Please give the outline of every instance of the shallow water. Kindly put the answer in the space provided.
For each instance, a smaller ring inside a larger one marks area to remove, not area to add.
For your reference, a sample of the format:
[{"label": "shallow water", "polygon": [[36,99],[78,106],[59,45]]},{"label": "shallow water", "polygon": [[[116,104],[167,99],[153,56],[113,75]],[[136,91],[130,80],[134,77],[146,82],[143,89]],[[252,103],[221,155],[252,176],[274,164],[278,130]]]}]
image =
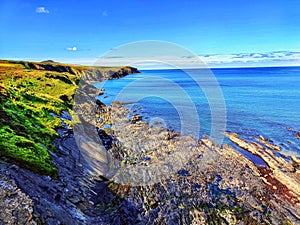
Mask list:
[{"label": "shallow water", "polygon": [[[251,68],[211,69],[218,83],[214,83],[208,73],[201,70],[189,70],[185,72],[180,70],[148,70],[138,74],[133,74],[118,80],[111,80],[95,84],[96,87],[106,89],[105,94],[99,97],[105,104],[109,104],[113,101],[117,100],[131,102],[137,102],[127,106],[136,109],[141,106],[140,112],[148,122],[155,124],[159,122],[165,126],[179,131],[186,130],[197,131],[201,137],[204,134],[210,135],[212,126],[212,115],[211,102],[221,100],[219,95],[212,96],[206,95],[209,91],[221,88],[226,108],[226,131],[236,132],[248,140],[259,135],[269,138],[276,144],[282,146],[282,152],[300,156],[300,140],[295,137],[296,132],[300,130],[300,67],[278,67],[276,68]],[[189,73],[193,73],[193,78],[189,77]],[[228,143],[226,137],[222,143]],[[196,127],[199,121],[200,129]],[[222,117],[213,119],[218,121]]]}]

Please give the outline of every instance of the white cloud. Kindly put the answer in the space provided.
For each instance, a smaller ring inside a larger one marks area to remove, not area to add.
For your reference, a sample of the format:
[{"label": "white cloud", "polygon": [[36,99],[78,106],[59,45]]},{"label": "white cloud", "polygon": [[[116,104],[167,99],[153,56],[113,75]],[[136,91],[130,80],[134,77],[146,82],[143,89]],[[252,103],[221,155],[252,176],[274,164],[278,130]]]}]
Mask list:
[{"label": "white cloud", "polygon": [[108,11],[106,10],[102,12],[102,16],[106,17],[107,15],[108,17]]},{"label": "white cloud", "polygon": [[137,65],[141,63],[147,63],[147,66],[154,66],[149,64],[149,62],[155,64],[159,67],[164,68],[168,66],[168,68],[174,65],[180,68],[194,68],[209,67],[214,68],[221,67],[246,67],[269,66],[300,66],[300,52],[293,52],[283,51],[281,52],[255,53],[227,54],[217,54],[198,56],[200,57],[192,56],[174,56],[176,55],[164,57],[160,56],[150,58],[152,57],[147,58],[121,57],[106,57],[98,59],[96,63],[100,65],[110,66],[123,65]]},{"label": "white cloud", "polygon": [[76,47],[69,47],[65,49],[68,51],[77,51],[79,49]]},{"label": "white cloud", "polygon": [[[52,59],[55,61],[74,64],[106,66],[121,66],[128,65],[135,66],[141,69],[147,69],[151,68],[156,69],[161,68],[168,69],[176,67],[181,69],[192,68],[215,68],[246,67],[269,66],[300,66],[300,52],[280,51],[280,52],[257,53],[224,54],[215,54],[205,55],[197,57],[196,55],[192,56],[185,55],[181,56],[167,56],[139,57],[141,58],[133,57],[129,57],[125,55],[110,55],[99,58],[83,58],[69,59],[64,58]],[[66,50],[72,51],[76,51],[77,47],[71,47]]]},{"label": "white cloud", "polygon": [[201,60],[210,66],[216,67],[229,66],[265,66],[296,65],[300,65],[300,52],[279,51],[275,52],[259,53],[252,53],[230,54],[219,54],[200,56]]},{"label": "white cloud", "polygon": [[40,7],[36,8],[36,13],[42,13],[49,14],[50,13],[49,10],[44,7]]}]

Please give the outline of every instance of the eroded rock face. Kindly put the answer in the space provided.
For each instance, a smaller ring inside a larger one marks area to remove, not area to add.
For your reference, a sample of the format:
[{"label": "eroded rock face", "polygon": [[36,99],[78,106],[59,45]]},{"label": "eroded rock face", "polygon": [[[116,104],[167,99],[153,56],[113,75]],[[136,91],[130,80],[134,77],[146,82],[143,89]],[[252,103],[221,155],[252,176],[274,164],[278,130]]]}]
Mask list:
[{"label": "eroded rock face", "polygon": [[34,203],[32,199],[21,190],[19,188],[16,184],[14,180],[10,176],[9,170],[2,165],[0,168],[0,224],[5,224],[9,225],[18,224],[25,224],[32,225],[37,224],[33,216],[33,209]]}]

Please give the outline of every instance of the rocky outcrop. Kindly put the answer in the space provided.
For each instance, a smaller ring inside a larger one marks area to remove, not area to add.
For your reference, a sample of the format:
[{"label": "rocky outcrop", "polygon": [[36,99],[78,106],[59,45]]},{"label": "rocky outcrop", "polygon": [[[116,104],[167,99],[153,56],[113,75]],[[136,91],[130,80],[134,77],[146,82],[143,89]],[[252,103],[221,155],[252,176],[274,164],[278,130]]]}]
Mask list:
[{"label": "rocky outcrop", "polygon": [[[281,207],[288,208],[292,213],[299,221],[300,217],[300,160],[293,156],[289,158],[283,155],[279,156],[275,154],[273,145],[270,146],[268,143],[260,142],[265,145],[261,145],[255,142],[248,142],[240,138],[237,133],[230,134],[226,133],[226,136],[234,143],[243,149],[259,157],[266,163],[267,167],[256,167],[259,171],[261,179],[262,179],[271,194],[272,192],[276,198],[269,200],[276,202],[275,207],[281,205]],[[278,150],[275,148],[276,152]]]},{"label": "rocky outcrop", "polygon": [[119,79],[123,77],[128,75],[129,74],[136,73],[140,73],[136,68],[130,67],[124,67],[126,68],[122,68],[116,72],[112,71],[109,71],[108,74],[108,79]]},{"label": "rocky outcrop", "polygon": [[[278,157],[272,150],[274,150],[273,145],[271,146],[267,143],[263,146],[254,142],[247,142],[239,137],[236,133],[230,134],[226,133],[226,135],[229,139],[240,147],[254,155],[259,156],[265,163],[269,167],[265,169],[269,172],[270,179],[273,179],[273,182],[277,182],[281,186],[286,186],[286,187],[290,193],[286,193],[289,200],[295,203],[299,203],[300,197],[300,166],[299,161],[293,156],[290,161],[288,161],[282,157]],[[278,188],[273,184],[273,190]],[[267,183],[268,183],[268,180],[263,180]]]},{"label": "rocky outcrop", "polygon": [[0,214],[0,224],[25,224],[32,225],[37,224],[35,218],[33,218],[33,210],[34,204],[33,200],[20,189],[12,178],[10,174],[10,169],[17,169],[17,167],[13,166],[9,168],[2,164],[0,167],[0,209],[1,207]]}]

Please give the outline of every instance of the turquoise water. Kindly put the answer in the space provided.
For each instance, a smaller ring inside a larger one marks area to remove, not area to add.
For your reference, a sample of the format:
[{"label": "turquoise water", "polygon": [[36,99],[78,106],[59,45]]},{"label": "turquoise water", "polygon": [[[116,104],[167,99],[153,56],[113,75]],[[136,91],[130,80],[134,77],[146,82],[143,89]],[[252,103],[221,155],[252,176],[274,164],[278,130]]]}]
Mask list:
[{"label": "turquoise water", "polygon": [[[260,135],[272,139],[276,145],[282,145],[283,151],[300,156],[300,140],[295,137],[296,132],[300,130],[300,67],[279,67],[275,68],[250,68],[216,69],[211,70],[216,78],[218,87],[202,70],[189,70],[194,74],[193,78],[181,70],[148,70],[138,74],[130,75],[118,80],[112,80],[95,84],[96,87],[105,89],[106,93],[98,98],[108,105],[113,101],[118,100],[136,103],[127,106],[133,109],[141,108],[139,112],[148,122],[153,123],[160,121],[164,126],[179,131],[185,128],[198,131],[201,136],[205,134],[210,135],[212,118],[211,102],[207,99],[206,92],[207,88],[214,91],[219,87],[222,91],[226,108],[226,131],[235,132],[249,140]],[[215,99],[210,97],[211,101],[217,101],[220,97],[217,93]],[[225,137],[223,143],[229,142]],[[200,129],[196,128],[199,121]],[[201,87],[195,81],[200,81]]]}]

